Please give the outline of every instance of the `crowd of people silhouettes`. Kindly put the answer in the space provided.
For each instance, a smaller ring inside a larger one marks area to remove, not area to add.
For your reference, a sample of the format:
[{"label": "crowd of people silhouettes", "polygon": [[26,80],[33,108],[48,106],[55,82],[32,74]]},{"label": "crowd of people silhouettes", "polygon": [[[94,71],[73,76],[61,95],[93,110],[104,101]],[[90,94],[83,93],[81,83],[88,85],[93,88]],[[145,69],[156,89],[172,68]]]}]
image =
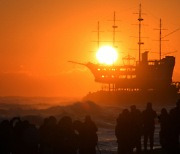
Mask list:
[{"label": "crowd of people silhouettes", "polygon": [[[86,116],[84,122],[77,120],[73,121],[70,116],[63,116],[59,121],[53,116],[44,119],[43,124],[38,128],[26,120],[21,120],[20,118],[16,117],[10,120],[3,120],[0,124],[0,154],[96,154],[96,147],[98,143],[98,138],[97,133],[98,129],[94,122],[92,121],[90,116]],[[115,129],[115,135],[117,139],[118,147],[118,154],[132,154],[134,150],[138,154],[142,152],[141,139],[142,135],[144,137],[143,141],[144,145],[143,151],[147,152],[148,146],[148,141],[150,142],[149,147],[151,152],[153,150],[154,142],[155,120],[157,118],[159,119],[160,127],[160,131],[159,135],[160,141],[161,146],[164,151],[169,154],[179,154],[180,119],[180,99],[177,103],[175,108],[171,109],[169,113],[165,108],[162,109],[159,117],[152,107],[152,103],[147,103],[146,109],[142,112],[133,105],[130,108],[130,112],[128,109],[124,109],[119,115],[117,119],[117,123]]]},{"label": "crowd of people silhouettes", "polygon": [[43,123],[38,130],[35,125],[31,124],[27,121],[23,121],[19,118],[14,118],[10,121],[6,120],[2,121],[0,125],[0,154],[77,154],[77,150],[79,154],[95,154],[96,152],[95,148],[97,144],[98,140],[97,133],[97,128],[94,122],[92,121],[90,116],[86,116],[84,122],[79,121],[77,120],[73,122],[69,116],[63,116],[57,123],[56,117],[51,116],[43,120],[45,121]]},{"label": "crowd of people silhouettes", "polygon": [[117,119],[117,123],[115,129],[115,134],[117,138],[118,148],[118,154],[129,154],[133,153],[134,149],[138,154],[142,152],[141,142],[141,138],[143,135],[144,150],[146,153],[147,149],[147,144],[149,139],[149,145],[150,151],[152,151],[154,146],[155,119],[157,118],[160,124],[160,130],[159,134],[160,144],[162,148],[163,151],[168,154],[180,154],[179,144],[180,130],[180,100],[178,100],[175,108],[171,109],[169,113],[168,112],[165,108],[162,109],[160,114],[159,117],[155,111],[154,111],[152,107],[152,103],[147,103],[147,106],[145,110],[141,112],[141,111],[137,109],[135,105],[131,106],[131,111],[127,110],[129,109],[124,109]]}]

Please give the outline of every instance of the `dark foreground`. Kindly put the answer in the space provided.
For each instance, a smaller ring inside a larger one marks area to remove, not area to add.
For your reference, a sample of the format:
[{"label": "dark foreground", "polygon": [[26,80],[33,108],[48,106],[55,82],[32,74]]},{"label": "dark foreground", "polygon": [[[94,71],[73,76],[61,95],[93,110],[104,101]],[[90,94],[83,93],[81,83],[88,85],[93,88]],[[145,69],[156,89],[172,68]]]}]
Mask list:
[{"label": "dark foreground", "polygon": [[[180,101],[176,107],[170,108],[169,111],[160,108],[161,113],[153,110],[152,106],[149,102],[147,108],[139,110],[134,106],[126,108],[126,107],[121,110],[117,108],[105,110],[90,101],[89,103],[81,103],[75,104],[69,107],[53,108],[36,112],[38,115],[14,117],[8,117],[2,115],[11,114],[2,109],[0,115],[2,119],[0,122],[0,154],[96,154],[132,154],[134,150],[140,150],[142,154],[168,154],[179,154],[179,152],[173,150],[179,147],[179,141],[178,137],[180,133],[180,123],[179,119],[180,107]],[[153,140],[152,139],[151,135],[154,136],[154,132],[157,139]],[[153,150],[144,152],[145,148]],[[45,115],[42,119],[42,114],[39,113],[45,113]],[[114,136],[113,142],[111,142],[111,137]],[[159,124],[159,130],[155,125]],[[96,145],[100,146],[98,151]],[[47,113],[54,116],[47,116]],[[150,144],[146,140],[150,140]],[[100,133],[105,132],[103,135]],[[164,150],[161,149],[162,146]]]},{"label": "dark foreground", "polygon": [[[152,151],[145,151],[147,152],[143,151],[142,150],[141,154],[167,154],[167,152],[166,152],[161,149],[155,149]],[[117,152],[107,151],[100,151],[102,152],[97,151],[97,154],[117,154]],[[135,152],[133,153],[135,154]],[[172,154],[173,154],[173,153],[172,152]]]}]

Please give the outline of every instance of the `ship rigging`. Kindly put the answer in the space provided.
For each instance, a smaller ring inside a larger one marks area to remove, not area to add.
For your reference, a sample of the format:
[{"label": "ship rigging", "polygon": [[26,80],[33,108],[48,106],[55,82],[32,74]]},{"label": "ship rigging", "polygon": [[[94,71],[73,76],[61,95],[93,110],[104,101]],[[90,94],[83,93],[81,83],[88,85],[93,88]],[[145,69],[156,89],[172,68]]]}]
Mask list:
[{"label": "ship rigging", "polygon": [[[162,37],[162,21],[160,18],[160,25],[159,32],[160,30],[159,43],[160,47],[159,48],[159,59],[155,60],[148,60],[148,51],[142,52],[142,46],[145,42],[142,42],[141,31],[143,19],[142,14],[141,4],[140,3],[139,8],[138,18],[139,24],[138,48],[139,46],[138,53],[138,61],[135,61],[135,58],[129,55],[123,58],[123,65],[111,65],[95,64],[90,62],[88,63],[79,63],[71,61],[70,62],[86,66],[90,70],[94,76],[96,82],[107,85],[103,87],[102,91],[117,92],[121,92],[125,92],[129,94],[133,92],[148,92],[152,93],[153,92],[159,95],[172,94],[176,100],[176,94],[180,93],[179,92],[180,86],[179,82],[174,83],[172,80],[173,72],[175,64],[175,56],[166,56],[162,59],[162,48],[161,42],[163,38],[169,35],[169,34]],[[116,24],[116,15],[114,11],[113,24],[113,47],[115,47],[116,37],[115,39],[116,30],[118,27]],[[100,30],[98,21],[98,39],[97,43],[99,48],[100,37],[99,34]]]}]

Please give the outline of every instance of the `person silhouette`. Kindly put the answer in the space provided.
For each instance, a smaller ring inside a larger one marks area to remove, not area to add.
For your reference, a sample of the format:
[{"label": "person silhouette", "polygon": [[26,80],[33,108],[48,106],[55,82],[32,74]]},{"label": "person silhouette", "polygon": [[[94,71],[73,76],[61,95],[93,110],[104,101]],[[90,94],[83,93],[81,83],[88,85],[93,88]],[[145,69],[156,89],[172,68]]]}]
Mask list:
[{"label": "person silhouette", "polygon": [[83,138],[87,140],[85,141],[84,145],[84,147],[85,153],[83,154],[96,154],[96,147],[98,142],[98,138],[97,133],[98,129],[96,125],[92,120],[90,116],[89,115],[85,117],[85,120],[83,124],[83,136],[84,134]]},{"label": "person silhouette", "polygon": [[154,143],[154,139],[155,123],[155,119],[157,116],[156,112],[152,109],[152,103],[148,102],[147,105],[146,109],[142,112],[143,120],[143,124],[144,140],[144,150],[147,151],[147,144],[149,138],[150,144],[150,150],[153,150]]},{"label": "person silhouette", "polygon": [[141,111],[137,109],[135,105],[132,105],[131,108],[130,117],[131,115],[131,121],[132,135],[131,139],[132,141],[133,148],[136,148],[136,152],[139,154],[141,151],[141,143],[142,127],[142,120]]},{"label": "person silhouette", "polygon": [[118,147],[118,154],[128,154],[132,153],[133,148],[132,143],[132,133],[131,120],[130,113],[128,109],[124,109],[117,119],[117,123],[115,129],[115,135],[117,139]]},{"label": "person silhouette", "polygon": [[169,132],[170,128],[169,129],[170,125],[169,127],[170,123],[170,118],[168,113],[166,109],[164,108],[162,108],[161,113],[158,117],[160,125],[160,127],[159,138],[162,149],[164,149],[166,151],[168,150],[169,144],[169,134],[170,136]]},{"label": "person silhouette", "polygon": [[170,110],[170,114],[169,112],[170,118],[170,137],[169,141],[170,139],[169,145],[170,143],[170,148],[169,153],[178,154],[180,153],[179,144],[180,127],[180,101],[179,99],[176,103],[176,107]]},{"label": "person silhouette", "polygon": [[85,154],[86,152],[86,143],[85,145],[86,141],[86,135],[84,130],[84,126],[82,122],[78,120],[75,120],[73,123],[74,130],[77,132],[77,138],[78,146],[78,150],[79,154]]},{"label": "person silhouette", "polygon": [[30,124],[28,121],[28,126],[24,131],[22,135],[22,140],[24,148],[24,153],[29,154],[38,154],[38,148],[39,140],[39,136],[38,129],[34,126],[36,125]]},{"label": "person silhouette", "polygon": [[57,137],[56,149],[56,153],[59,154],[59,153],[64,154],[76,154],[77,152],[78,145],[77,140],[77,135],[75,133],[73,126],[72,120],[69,116],[65,116],[61,118],[58,124],[57,135],[58,139]]},{"label": "person silhouette", "polygon": [[14,154],[22,154],[26,151],[26,147],[24,145],[25,143],[23,141],[23,135],[24,131],[28,128],[29,124],[29,122],[25,120],[26,121],[22,121],[20,118],[15,124],[13,129],[14,135],[13,151]]},{"label": "person silhouette", "polygon": [[53,116],[49,116],[51,117],[45,118],[43,123],[40,127],[39,129],[40,143],[40,154],[52,154],[54,150],[54,148],[56,136],[55,131],[56,133],[57,125],[57,121],[55,117]]},{"label": "person silhouette", "polygon": [[11,152],[12,148],[12,143],[13,131],[9,121],[7,120],[3,120],[0,124],[0,153],[5,154],[10,154],[12,151]]}]

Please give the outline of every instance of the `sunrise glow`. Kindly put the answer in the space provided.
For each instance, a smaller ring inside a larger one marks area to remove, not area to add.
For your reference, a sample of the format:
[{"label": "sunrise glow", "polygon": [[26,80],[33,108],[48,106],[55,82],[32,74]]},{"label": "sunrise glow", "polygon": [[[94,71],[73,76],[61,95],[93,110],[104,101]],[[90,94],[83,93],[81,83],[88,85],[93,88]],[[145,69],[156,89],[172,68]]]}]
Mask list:
[{"label": "sunrise glow", "polygon": [[96,54],[96,57],[99,63],[104,64],[111,65],[116,62],[117,58],[118,58],[118,54],[116,50],[116,49],[111,46],[104,46],[100,47]]}]

